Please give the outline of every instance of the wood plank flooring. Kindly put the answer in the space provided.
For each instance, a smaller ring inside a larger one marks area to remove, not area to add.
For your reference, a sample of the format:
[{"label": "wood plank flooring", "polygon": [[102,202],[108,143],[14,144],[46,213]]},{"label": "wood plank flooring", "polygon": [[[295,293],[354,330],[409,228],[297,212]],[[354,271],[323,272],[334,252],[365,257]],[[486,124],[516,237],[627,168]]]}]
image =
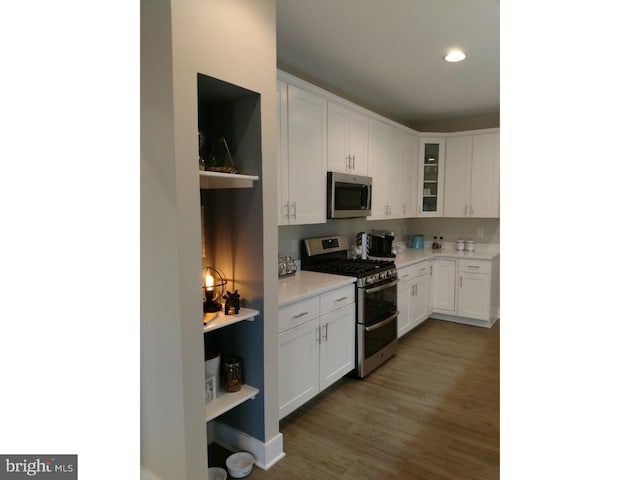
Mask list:
[{"label": "wood plank flooring", "polygon": [[430,319],[401,339],[397,355],[363,380],[345,378],[281,421],[280,430],[284,436],[285,457],[268,471],[255,468],[249,477],[254,480],[333,479],[357,480],[398,479],[453,479],[486,480],[499,479],[499,321],[490,329],[486,329]]}]

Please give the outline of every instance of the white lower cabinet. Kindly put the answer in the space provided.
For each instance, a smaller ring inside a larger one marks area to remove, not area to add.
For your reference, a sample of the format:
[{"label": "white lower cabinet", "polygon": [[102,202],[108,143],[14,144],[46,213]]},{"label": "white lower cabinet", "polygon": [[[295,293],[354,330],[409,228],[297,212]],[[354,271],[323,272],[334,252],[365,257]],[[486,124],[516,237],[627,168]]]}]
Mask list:
[{"label": "white lower cabinet", "polygon": [[499,255],[492,260],[472,260],[468,259],[448,260],[440,259],[434,261],[433,297],[434,305],[434,317],[479,326],[491,326],[499,316]]},{"label": "white lower cabinet", "polygon": [[427,319],[430,313],[431,307],[431,282],[432,268],[431,261],[426,261],[413,265],[398,269],[398,276],[399,280],[398,291],[398,307],[399,311],[398,322],[398,337],[402,336]]},{"label": "white lower cabinet", "polygon": [[458,268],[459,272],[458,294],[458,316],[473,318],[480,320],[489,320],[490,316],[491,276],[491,266],[489,262],[480,262],[464,261],[460,260]]},{"label": "white lower cabinet", "polygon": [[434,312],[440,312],[452,314],[456,313],[456,259],[434,259],[432,264],[433,268],[433,281],[432,292],[433,308]]},{"label": "white lower cabinet", "polygon": [[279,413],[280,419],[297,409],[324,389],[338,380],[355,368],[355,286],[350,285],[280,308],[279,317]]}]

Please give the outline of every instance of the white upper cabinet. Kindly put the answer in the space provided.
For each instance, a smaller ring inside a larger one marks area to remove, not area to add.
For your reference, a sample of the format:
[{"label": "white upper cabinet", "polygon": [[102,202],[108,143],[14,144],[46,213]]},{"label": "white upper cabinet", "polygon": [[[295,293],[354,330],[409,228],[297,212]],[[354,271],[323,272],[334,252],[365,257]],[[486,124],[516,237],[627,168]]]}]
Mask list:
[{"label": "white upper cabinet", "polygon": [[444,191],[445,151],[445,138],[420,137],[419,142],[420,151],[418,157],[418,192],[417,215],[421,217],[443,217]]},{"label": "white upper cabinet", "polygon": [[[322,223],[326,222],[327,120],[327,101],[319,96],[283,82],[278,82],[279,147],[278,152],[279,162],[279,212],[278,217],[279,225],[288,225]],[[283,95],[286,89],[286,99]]]},{"label": "white upper cabinet", "polygon": [[369,176],[373,178],[372,199],[372,214],[367,219],[382,219],[401,218],[406,215],[407,203],[403,198],[402,187],[403,163],[403,131],[393,126],[371,118],[369,122]]},{"label": "white upper cabinet", "polygon": [[416,196],[416,188],[415,175],[418,158],[419,146],[417,135],[406,132],[402,132],[402,149],[401,164],[399,167],[401,177],[400,180],[400,190],[399,194],[400,206],[400,216],[404,218],[411,218],[416,217],[417,213],[415,200]]},{"label": "white upper cabinet", "polygon": [[487,133],[485,134],[454,136],[448,137],[446,141],[446,155],[444,189],[444,217],[462,217],[499,218],[499,133]]},{"label": "white upper cabinet", "polygon": [[368,151],[368,117],[362,114],[344,107],[335,103],[329,102],[328,107],[328,170],[333,171],[358,175],[367,175]]}]

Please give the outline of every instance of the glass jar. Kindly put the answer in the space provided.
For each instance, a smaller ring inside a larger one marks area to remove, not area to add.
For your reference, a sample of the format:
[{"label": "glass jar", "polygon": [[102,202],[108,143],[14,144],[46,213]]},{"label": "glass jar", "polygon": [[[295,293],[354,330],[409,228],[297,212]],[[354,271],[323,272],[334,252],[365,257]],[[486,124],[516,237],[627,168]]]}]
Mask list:
[{"label": "glass jar", "polygon": [[231,357],[226,359],[224,363],[224,384],[226,392],[236,392],[240,390],[242,385],[242,375],[240,362],[239,358]]}]

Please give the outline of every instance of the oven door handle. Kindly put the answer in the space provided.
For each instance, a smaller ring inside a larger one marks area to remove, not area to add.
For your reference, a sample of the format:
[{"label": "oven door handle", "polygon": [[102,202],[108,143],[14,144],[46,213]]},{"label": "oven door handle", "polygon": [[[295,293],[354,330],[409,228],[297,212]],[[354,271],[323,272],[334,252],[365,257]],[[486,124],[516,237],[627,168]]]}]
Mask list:
[{"label": "oven door handle", "polygon": [[364,290],[365,294],[374,293],[398,285],[398,281],[394,279],[394,281],[385,284],[378,287],[375,287],[371,289],[366,289]]},{"label": "oven door handle", "polygon": [[365,332],[370,332],[382,327],[390,323],[394,320],[400,315],[397,311],[395,314],[394,314],[390,317],[378,323],[371,327],[365,327]]}]

